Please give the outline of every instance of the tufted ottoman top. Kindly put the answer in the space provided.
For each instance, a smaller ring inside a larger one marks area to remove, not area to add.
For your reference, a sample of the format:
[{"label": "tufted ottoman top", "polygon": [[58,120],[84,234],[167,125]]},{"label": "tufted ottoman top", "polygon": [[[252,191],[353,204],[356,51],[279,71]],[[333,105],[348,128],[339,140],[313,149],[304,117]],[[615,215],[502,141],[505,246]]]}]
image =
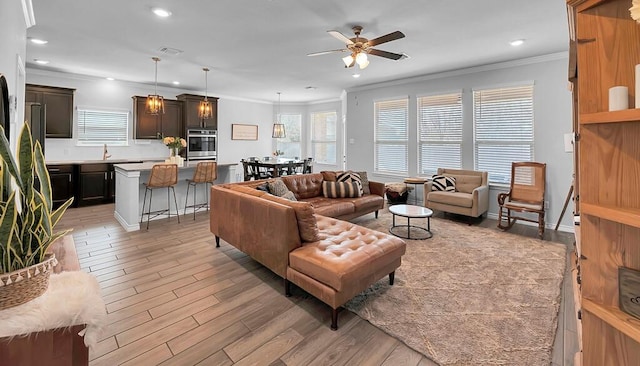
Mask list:
[{"label": "tufted ottoman top", "polygon": [[317,223],[321,239],[320,241],[307,243],[289,253],[289,266],[294,269],[311,277],[333,288],[339,292],[358,279],[363,278],[401,257],[405,253],[406,247],[405,242],[396,237],[347,222],[317,215]]}]

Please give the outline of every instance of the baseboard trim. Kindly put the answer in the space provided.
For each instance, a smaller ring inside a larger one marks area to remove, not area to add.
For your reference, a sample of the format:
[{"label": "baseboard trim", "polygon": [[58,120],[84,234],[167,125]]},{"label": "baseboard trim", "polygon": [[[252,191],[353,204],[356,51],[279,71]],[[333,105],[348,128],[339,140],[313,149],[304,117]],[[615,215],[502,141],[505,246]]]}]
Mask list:
[{"label": "baseboard trim", "polygon": [[[571,226],[567,225],[560,225],[558,230],[563,232],[574,233],[574,227],[572,224]],[[527,225],[528,226],[537,227],[537,224],[531,222],[523,221],[518,221],[519,224]],[[488,213],[486,217],[497,220],[498,218],[498,214],[494,213]],[[545,225],[546,230],[547,229],[555,229],[555,225],[552,224],[547,222]]]}]

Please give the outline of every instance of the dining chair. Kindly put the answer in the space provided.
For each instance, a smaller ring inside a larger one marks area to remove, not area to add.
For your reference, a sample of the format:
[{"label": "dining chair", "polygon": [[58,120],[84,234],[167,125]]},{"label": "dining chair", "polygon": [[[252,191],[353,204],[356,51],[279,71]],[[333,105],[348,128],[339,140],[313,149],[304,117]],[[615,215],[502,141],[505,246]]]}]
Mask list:
[{"label": "dining chair", "polygon": [[[210,186],[214,184],[214,182],[217,178],[217,162],[199,162],[195,167],[193,178],[189,179],[186,179],[187,183],[187,190],[185,200],[184,216],[185,215],[187,208],[193,208],[193,217],[195,221],[197,211],[203,208],[209,209],[209,196]],[[200,183],[205,185],[205,203],[196,203],[197,187]],[[193,205],[187,205],[188,201],[190,186],[193,186]]]},{"label": "dining chair", "polygon": [[313,162],[313,158],[311,157],[304,159],[303,171],[301,171],[305,174],[309,174],[312,173]]},{"label": "dining chair", "polygon": [[268,167],[259,165],[259,162],[255,162],[251,163],[254,173],[254,179],[258,180],[259,179],[266,179],[271,178],[275,175],[271,172],[270,172]]},{"label": "dining chair", "polygon": [[251,161],[245,161],[243,158],[241,161],[243,165],[244,182],[245,181],[249,181],[253,179],[255,179],[254,167]]},{"label": "dining chair", "polygon": [[[166,213],[170,220],[171,215],[170,200],[170,191],[172,191],[176,210],[176,214],[179,224],[180,220],[177,201],[174,188],[177,183],[178,169],[177,164],[155,164],[153,166],[147,183],[142,183],[145,187],[145,192],[143,200],[142,215],[141,214],[140,224],[142,224],[144,216],[147,215],[147,229],[148,231],[150,218],[153,218]],[[167,208],[165,209],[155,211],[151,211],[153,190],[160,188],[167,188]],[[145,214],[147,191],[150,197],[148,210]]]}]

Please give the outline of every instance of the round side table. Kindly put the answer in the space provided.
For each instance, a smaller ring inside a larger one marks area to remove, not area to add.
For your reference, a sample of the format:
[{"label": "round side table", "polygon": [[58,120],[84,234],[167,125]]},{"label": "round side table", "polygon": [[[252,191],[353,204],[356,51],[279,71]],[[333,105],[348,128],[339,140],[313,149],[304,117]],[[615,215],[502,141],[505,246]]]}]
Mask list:
[{"label": "round side table", "polygon": [[413,201],[415,205],[418,205],[419,200],[418,199],[418,192],[417,188],[419,184],[420,185],[424,186],[424,183],[428,181],[428,178],[424,177],[410,177],[404,179],[404,183],[414,185],[414,197]]}]

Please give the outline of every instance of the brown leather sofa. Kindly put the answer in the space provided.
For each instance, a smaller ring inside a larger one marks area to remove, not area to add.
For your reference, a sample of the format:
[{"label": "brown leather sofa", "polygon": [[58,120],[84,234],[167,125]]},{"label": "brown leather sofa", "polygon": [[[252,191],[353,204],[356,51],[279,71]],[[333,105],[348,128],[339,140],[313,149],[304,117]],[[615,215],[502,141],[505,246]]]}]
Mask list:
[{"label": "brown leather sofa", "polygon": [[212,186],[211,191],[210,230],[216,237],[216,245],[222,239],[266,266],[285,280],[285,294],[289,296],[290,282],[295,284],[330,306],[332,310],[331,329],[337,329],[337,311],[339,307],[386,275],[393,285],[395,270],[401,265],[401,256],[405,254],[406,244],[399,238],[356,225],[342,219],[351,218],[373,212],[383,207],[383,183],[369,182],[372,194],[357,198],[328,199],[321,194],[322,174],[304,174],[281,178],[299,201],[294,202],[254,189],[264,181],[254,181]]}]

